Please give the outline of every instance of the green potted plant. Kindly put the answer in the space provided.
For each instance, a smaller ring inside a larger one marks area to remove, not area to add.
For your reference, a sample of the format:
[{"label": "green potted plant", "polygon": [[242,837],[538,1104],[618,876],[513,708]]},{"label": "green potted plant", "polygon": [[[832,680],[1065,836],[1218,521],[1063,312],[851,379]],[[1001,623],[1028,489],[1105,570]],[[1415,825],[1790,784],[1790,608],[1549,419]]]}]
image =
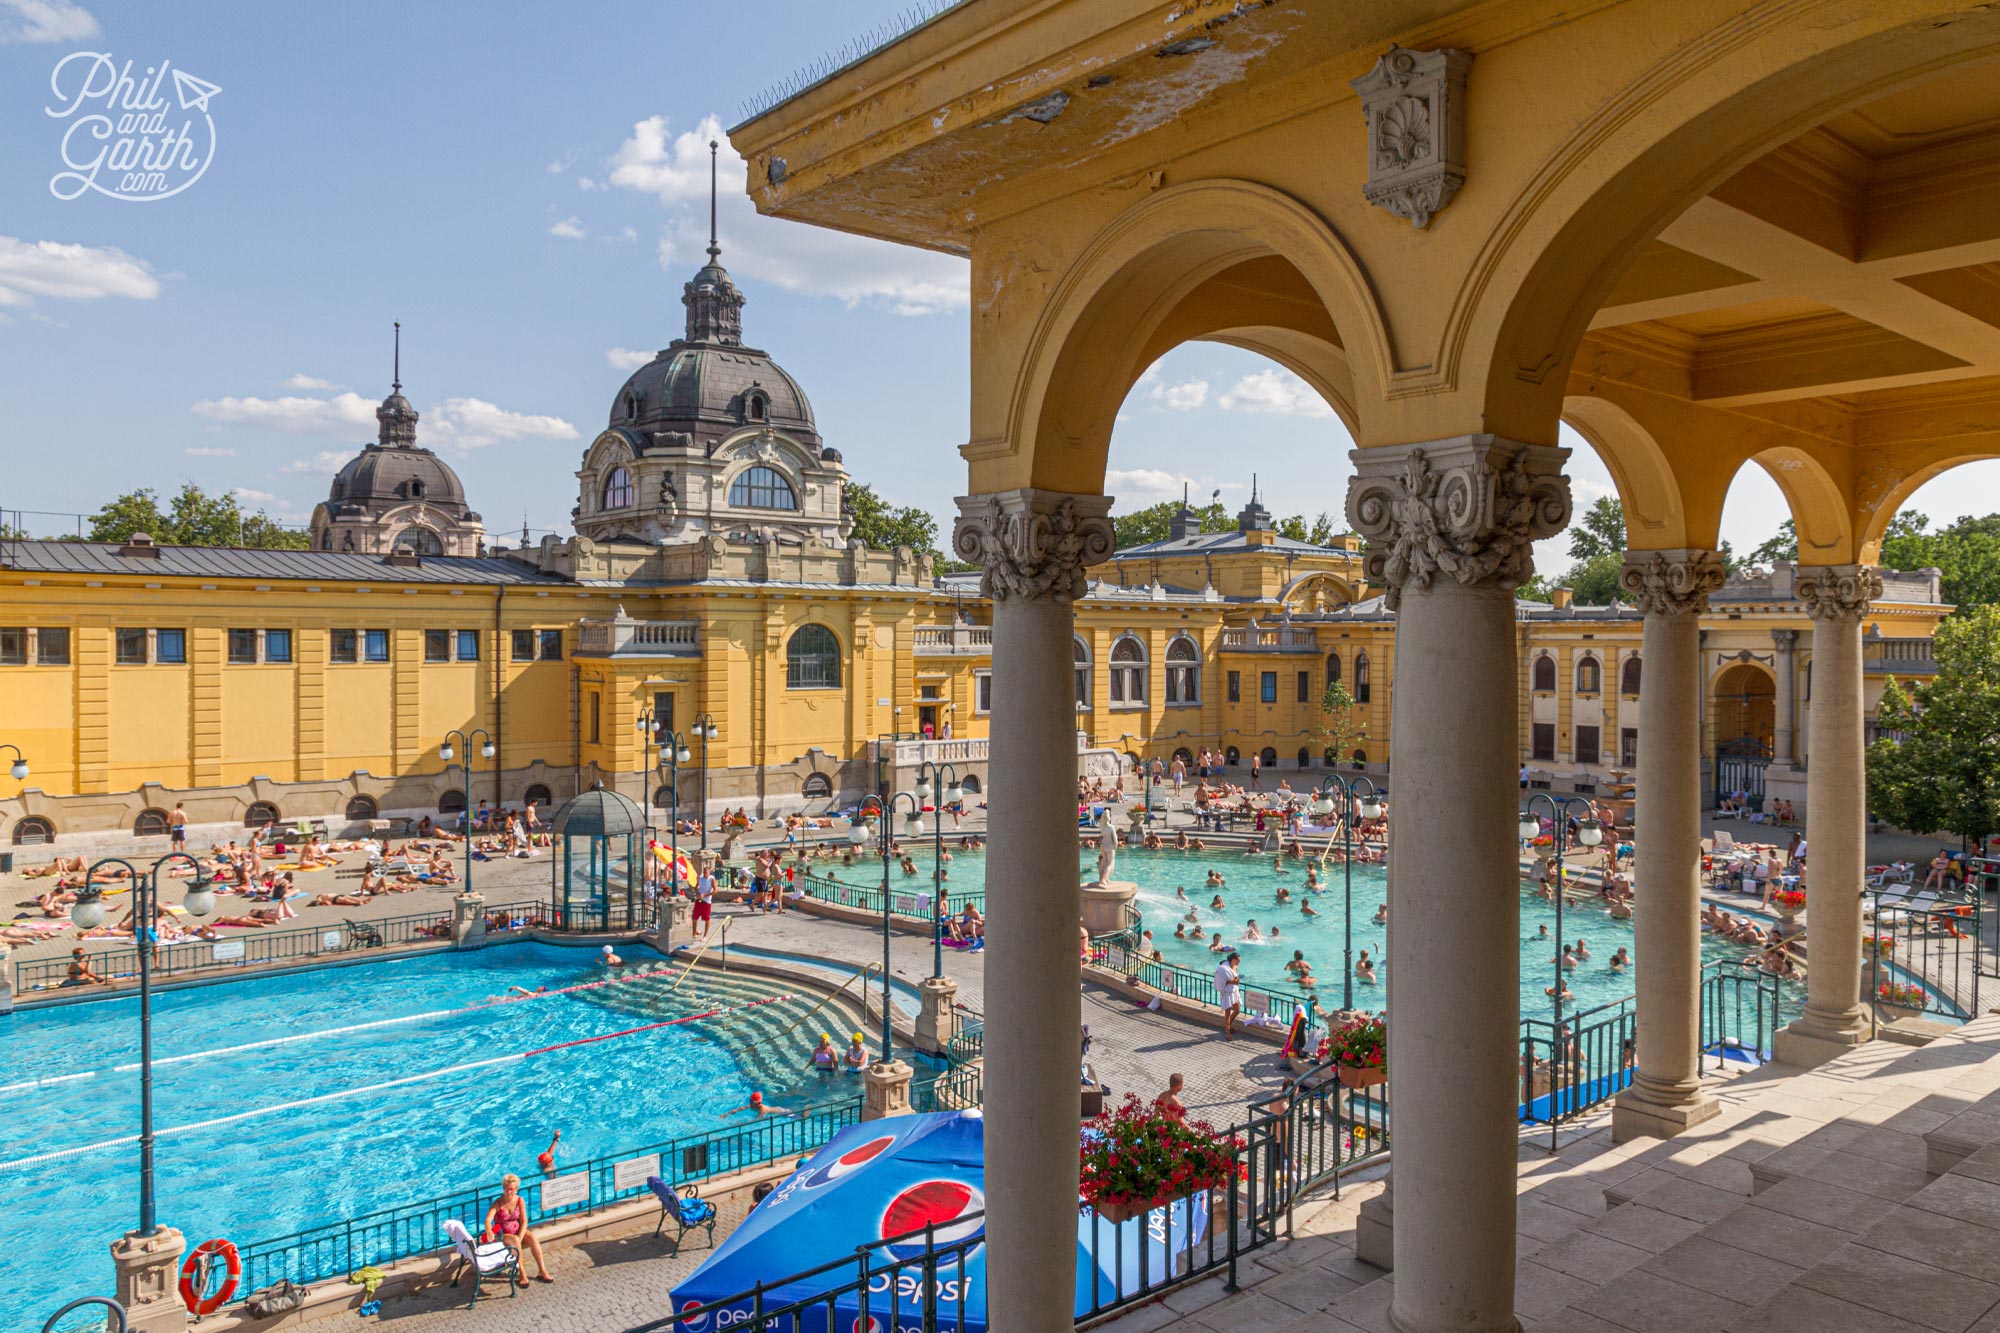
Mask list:
[{"label": "green potted plant", "polygon": [[1321,1043],[1317,1054],[1321,1062],[1332,1062],[1343,1086],[1353,1089],[1372,1087],[1387,1082],[1386,1022],[1382,1017],[1364,1015],[1353,1016],[1340,1023]]},{"label": "green potted plant", "polygon": [[1128,1094],[1122,1105],[1091,1120],[1084,1127],[1080,1145],[1080,1190],[1084,1203],[1109,1222],[1118,1224],[1198,1192],[1229,1186],[1237,1176],[1236,1155],[1242,1143],[1205,1122],[1192,1120]]},{"label": "green potted plant", "polygon": [[1803,889],[1779,889],[1771,892],[1770,903],[1789,932],[1798,912],[1806,909],[1807,895]]}]

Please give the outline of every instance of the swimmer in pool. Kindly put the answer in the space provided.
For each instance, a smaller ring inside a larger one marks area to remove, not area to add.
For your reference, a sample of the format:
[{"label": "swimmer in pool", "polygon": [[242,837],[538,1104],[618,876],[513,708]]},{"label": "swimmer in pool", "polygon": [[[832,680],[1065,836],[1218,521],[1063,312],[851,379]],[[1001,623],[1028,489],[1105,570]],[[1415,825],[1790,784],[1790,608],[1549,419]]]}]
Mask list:
[{"label": "swimmer in pool", "polygon": [[1226,910],[1226,905],[1225,901],[1221,895],[1217,894],[1212,899],[1211,906],[1211,910],[1218,911],[1222,911]]},{"label": "swimmer in pool", "polygon": [[1376,984],[1377,980],[1376,968],[1370,957],[1369,952],[1364,949],[1360,953],[1354,965],[1356,979],[1371,985]]},{"label": "swimmer in pool", "polygon": [[1254,918],[1248,920],[1248,922],[1242,937],[1244,942],[1262,942],[1263,936]]},{"label": "swimmer in pool", "polygon": [[1301,903],[1301,915],[1308,917],[1314,917],[1320,914],[1313,907],[1310,901],[1308,900]]}]

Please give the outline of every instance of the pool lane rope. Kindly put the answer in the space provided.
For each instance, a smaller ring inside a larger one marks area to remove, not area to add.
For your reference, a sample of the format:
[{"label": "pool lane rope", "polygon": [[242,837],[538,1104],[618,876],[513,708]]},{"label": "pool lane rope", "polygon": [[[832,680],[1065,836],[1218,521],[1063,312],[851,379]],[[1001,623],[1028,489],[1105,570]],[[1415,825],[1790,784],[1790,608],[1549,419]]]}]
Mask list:
[{"label": "pool lane rope", "polygon": [[[457,1064],[440,1069],[264,1107],[155,1131],[157,1139],[225,1126],[272,1113],[290,1111],[490,1067],[522,1061],[537,1056],[699,1021],[717,1018],[797,998],[793,993],[784,993],[732,1006],[727,1006],[613,1032],[578,1038],[524,1051]],[[129,1135],[70,1148],[0,1162],[1,1172],[137,1143],[140,1135]]]},{"label": "pool lane rope", "polygon": [[[648,969],[547,991],[502,997],[467,1006],[425,1012],[266,1039],[219,1048],[155,1058],[153,1065],[158,1067],[286,1045],[328,1037],[442,1018],[529,1001],[547,999],[631,981],[662,978],[672,974],[669,968]],[[82,1071],[0,1085],[0,1095],[94,1078],[101,1072],[126,1073],[140,1070],[138,1061],[115,1066],[109,1071]]]}]

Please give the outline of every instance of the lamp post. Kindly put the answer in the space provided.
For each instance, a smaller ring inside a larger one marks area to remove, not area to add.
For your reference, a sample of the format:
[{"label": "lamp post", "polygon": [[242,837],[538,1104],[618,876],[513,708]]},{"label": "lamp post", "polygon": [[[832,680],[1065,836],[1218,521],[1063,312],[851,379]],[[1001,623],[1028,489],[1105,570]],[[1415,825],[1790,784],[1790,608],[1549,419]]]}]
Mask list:
[{"label": "lamp post", "polygon": [[1362,774],[1345,780],[1336,773],[1323,779],[1311,808],[1316,815],[1323,817],[1334,812],[1336,803],[1332,793],[1338,790],[1345,799],[1339,804],[1344,846],[1343,1013],[1353,1010],[1352,882],[1353,846],[1352,830],[1358,801],[1361,818],[1372,820],[1380,816],[1383,808],[1379,790],[1371,780]]},{"label": "lamp post", "polygon": [[[1557,1025],[1550,1033],[1550,1065],[1556,1064],[1556,1037],[1562,1033],[1562,878],[1564,860],[1570,848],[1570,830],[1566,821],[1571,806],[1584,807],[1584,816],[1576,822],[1576,841],[1587,847],[1595,847],[1604,840],[1604,826],[1599,823],[1592,805],[1580,797],[1555,797],[1549,793],[1534,793],[1520,814],[1520,837],[1531,848],[1543,825],[1534,812],[1536,805],[1548,804],[1548,820],[1556,829],[1556,986],[1553,991]],[[1550,1121],[1554,1121],[1554,1105],[1550,1105]]]},{"label": "lamp post", "polygon": [[879,818],[881,825],[878,840],[882,872],[883,973],[882,980],[881,1061],[886,1064],[893,1058],[893,1034],[891,1020],[891,915],[890,880],[891,838],[888,822],[902,801],[909,803],[905,811],[906,833],[912,837],[921,835],[921,802],[909,793],[897,793],[886,801],[879,795],[871,794],[864,798],[850,822],[848,837],[849,845],[857,849],[866,846],[869,835],[866,819],[872,813]]},{"label": "lamp post", "polygon": [[[707,847],[706,806],[707,802],[709,761],[708,742],[719,735],[713,715],[705,713],[695,718],[691,733],[701,739],[701,767],[699,818],[701,834],[700,848],[705,852]],[[679,795],[676,791],[676,804]]]},{"label": "lamp post", "polygon": [[954,806],[962,802],[964,792],[953,765],[928,762],[920,765],[915,794],[918,809],[936,791],[936,805],[934,813],[934,882],[932,907],[934,950],[933,977],[942,977],[942,947],[943,921],[940,910],[945,898],[942,886],[942,818],[947,805]]},{"label": "lamp post", "polygon": [[10,776],[17,782],[25,780],[30,774],[30,768],[18,746],[10,744],[0,744],[0,751],[12,750],[14,756],[14,760],[10,768]]},{"label": "lamp post", "polygon": [[122,858],[105,858],[91,864],[70,915],[73,923],[86,932],[103,923],[102,889],[94,883],[96,870],[109,864],[125,867],[134,896],[133,921],[139,968],[139,1003],[141,1038],[140,1235],[147,1238],[160,1231],[155,1218],[150,991],[152,956],[158,942],[158,894],[161,871],[171,863],[187,862],[197,874],[183,900],[186,911],[198,920],[214,910],[214,894],[200,879],[200,863],[187,853],[171,853],[155,862],[150,872],[143,872]]},{"label": "lamp post", "polygon": [[[670,840],[674,859],[670,867],[670,877],[678,875],[678,764],[691,758],[684,734],[669,730],[666,720],[649,707],[641,711],[636,725],[642,736],[642,753],[646,760],[644,778],[647,788],[647,807],[649,823],[653,806],[651,793],[652,775],[656,769],[669,773],[669,788],[672,794],[672,807],[670,813]],[[656,763],[652,757],[656,750],[659,756]]]},{"label": "lamp post", "polygon": [[465,824],[465,871],[463,892],[469,894],[473,891],[472,878],[473,811],[471,795],[472,757],[471,753],[473,738],[480,738],[479,754],[488,760],[495,756],[496,750],[489,733],[483,727],[470,730],[454,729],[448,732],[440,748],[440,758],[447,764],[453,761],[456,752],[453,743],[454,738],[467,752],[463,763],[465,806],[464,816]]},{"label": "lamp post", "polygon": [[[679,803],[678,770],[680,764],[691,761],[692,756],[685,733],[672,732],[662,750],[661,765],[668,769],[673,802],[670,818],[670,846],[673,859],[671,870],[673,876],[678,876],[680,863],[678,848],[678,813]],[[679,893],[680,885],[676,880],[674,892]]]}]

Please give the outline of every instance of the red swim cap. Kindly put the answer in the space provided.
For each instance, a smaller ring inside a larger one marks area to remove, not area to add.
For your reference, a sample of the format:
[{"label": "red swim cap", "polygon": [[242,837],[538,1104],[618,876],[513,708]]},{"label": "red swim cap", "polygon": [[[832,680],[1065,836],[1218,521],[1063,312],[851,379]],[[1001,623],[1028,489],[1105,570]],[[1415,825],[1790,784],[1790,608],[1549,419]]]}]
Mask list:
[{"label": "red swim cap", "polygon": [[752,1092],[750,1095],[750,1104],[754,1106],[760,1106],[763,1100],[761,1092]]}]

